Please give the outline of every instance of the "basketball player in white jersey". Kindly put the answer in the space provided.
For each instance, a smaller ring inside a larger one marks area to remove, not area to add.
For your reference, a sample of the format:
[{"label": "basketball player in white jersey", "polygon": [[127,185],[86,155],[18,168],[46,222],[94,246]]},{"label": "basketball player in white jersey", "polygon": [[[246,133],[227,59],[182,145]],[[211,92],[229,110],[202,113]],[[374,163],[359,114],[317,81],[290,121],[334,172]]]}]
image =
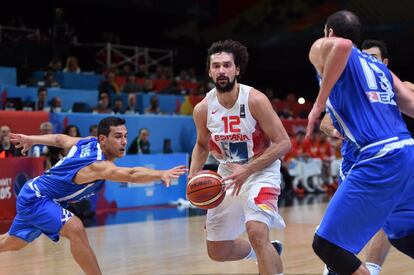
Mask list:
[{"label": "basketball player in white jersey", "polygon": [[[213,43],[208,50],[207,65],[209,75],[216,87],[209,92],[204,100],[195,107],[193,115],[197,131],[197,140],[193,150],[190,176],[202,169],[209,152],[220,162],[218,171],[227,184],[227,193],[225,199],[218,207],[208,210],[206,223],[208,256],[217,261],[232,261],[244,259],[252,259],[257,261],[260,274],[282,274],[283,270],[281,260],[269,238],[270,227],[282,228],[286,225],[278,212],[277,203],[280,192],[280,159],[290,150],[291,144],[286,131],[266,96],[254,88],[238,83],[247,66],[248,58],[247,48],[237,41],[227,40]],[[238,237],[247,230],[249,241]]]}]

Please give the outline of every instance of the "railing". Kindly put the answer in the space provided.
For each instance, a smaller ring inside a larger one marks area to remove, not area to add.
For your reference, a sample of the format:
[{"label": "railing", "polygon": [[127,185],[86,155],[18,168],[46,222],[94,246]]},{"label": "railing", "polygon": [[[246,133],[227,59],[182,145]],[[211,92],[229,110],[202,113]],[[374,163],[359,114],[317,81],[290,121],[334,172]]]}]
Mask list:
[{"label": "railing", "polygon": [[129,63],[134,65],[135,72],[137,72],[140,64],[145,64],[145,72],[147,73],[149,68],[161,64],[168,65],[172,67],[173,63],[173,51],[171,50],[160,49],[144,47],[120,45],[108,43],[80,43],[76,42],[73,46],[78,47],[92,47],[99,48],[96,54],[96,60],[97,64],[104,68],[109,68],[114,65],[120,67],[125,64]]},{"label": "railing", "polygon": [[27,38],[33,37],[37,37],[41,34],[40,33],[39,29],[34,29],[22,27],[16,27],[10,26],[0,25],[0,44],[3,40],[3,38],[4,32],[9,31],[7,32],[20,33],[27,34]]}]

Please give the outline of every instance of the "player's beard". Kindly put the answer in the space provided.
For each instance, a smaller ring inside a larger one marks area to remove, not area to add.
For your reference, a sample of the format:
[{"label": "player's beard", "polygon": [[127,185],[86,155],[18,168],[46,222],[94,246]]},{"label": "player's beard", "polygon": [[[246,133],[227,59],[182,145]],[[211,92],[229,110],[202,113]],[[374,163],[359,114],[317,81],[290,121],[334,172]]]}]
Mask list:
[{"label": "player's beard", "polygon": [[219,84],[219,80],[217,79],[218,80],[214,82],[216,89],[219,93],[226,93],[232,91],[232,90],[234,87],[236,82],[236,78],[233,79],[233,81],[229,81],[231,80],[227,77],[220,77],[222,78],[226,78],[227,80],[226,84],[225,85],[221,85]]}]

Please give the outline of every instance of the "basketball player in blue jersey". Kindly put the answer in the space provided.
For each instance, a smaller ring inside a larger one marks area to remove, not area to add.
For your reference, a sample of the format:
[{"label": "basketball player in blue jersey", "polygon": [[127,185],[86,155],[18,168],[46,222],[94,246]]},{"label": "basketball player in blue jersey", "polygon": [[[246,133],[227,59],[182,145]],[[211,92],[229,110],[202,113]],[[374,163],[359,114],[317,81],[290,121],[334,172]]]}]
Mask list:
[{"label": "basketball player in blue jersey", "polygon": [[321,78],[319,94],[309,115],[307,134],[313,133],[315,123],[326,107],[337,122],[335,126],[339,133],[348,139],[359,151],[355,164],[333,197],[320,224],[317,228],[312,246],[316,254],[334,271],[340,274],[369,274],[368,268],[355,256],[379,229],[383,228],[392,245],[410,257],[414,257],[414,172],[411,166],[414,159],[414,141],[411,137],[402,118],[400,111],[414,117],[414,95],[406,88],[398,77],[388,70],[386,66],[375,58],[360,51],[352,44],[358,42],[361,31],[361,26],[356,15],[348,11],[340,11],[328,17],[325,28],[325,38],[319,39],[312,45],[309,55],[310,60]]},{"label": "basketball player in blue jersey", "polygon": [[[320,125],[320,129],[327,135],[332,137],[341,139],[342,141],[341,154],[343,158],[339,171],[338,184],[341,184],[352,168],[356,161],[358,153],[358,149],[338,132],[334,126],[334,125],[328,112],[323,118]],[[379,230],[367,245],[366,255],[366,259],[365,263],[371,275],[378,275],[389,251],[391,245],[386,236],[383,230]],[[384,42],[379,40],[364,40],[361,46],[362,52],[369,54],[376,58],[386,65],[388,66],[389,62],[388,50]],[[328,270],[325,265],[324,275],[333,275],[338,274]],[[334,116],[331,117],[335,120]]]},{"label": "basketball player in blue jersey", "polygon": [[17,214],[10,228],[8,233],[0,236],[0,251],[20,250],[43,233],[56,243],[61,235],[68,238],[71,244],[71,251],[75,260],[86,274],[101,274],[97,259],[91,248],[83,225],[80,219],[64,208],[68,202],[75,202],[91,196],[100,190],[106,180],[121,182],[131,182],[142,183],[157,180],[161,180],[167,186],[185,172],[184,166],[179,166],[168,170],[162,171],[139,167],[128,168],[124,167],[118,167],[112,162],[117,158],[124,156],[127,142],[127,131],[124,118],[108,117],[101,120],[98,126],[98,137],[76,138],[60,134],[29,136],[18,134],[10,134],[12,142],[25,153],[35,144],[41,144],[68,149],[69,153],[53,167],[40,176],[30,180],[24,185],[18,196],[16,204]]}]

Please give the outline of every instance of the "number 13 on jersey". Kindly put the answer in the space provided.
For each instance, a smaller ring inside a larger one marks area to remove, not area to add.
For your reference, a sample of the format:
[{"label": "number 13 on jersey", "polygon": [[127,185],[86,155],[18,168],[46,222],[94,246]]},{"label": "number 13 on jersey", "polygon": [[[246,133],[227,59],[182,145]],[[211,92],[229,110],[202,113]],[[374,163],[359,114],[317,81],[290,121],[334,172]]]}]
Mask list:
[{"label": "number 13 on jersey", "polygon": [[230,116],[228,117],[222,117],[222,121],[224,122],[224,132],[227,133],[231,132],[232,133],[239,133],[241,129],[236,126],[240,125],[240,117],[238,116]]}]

